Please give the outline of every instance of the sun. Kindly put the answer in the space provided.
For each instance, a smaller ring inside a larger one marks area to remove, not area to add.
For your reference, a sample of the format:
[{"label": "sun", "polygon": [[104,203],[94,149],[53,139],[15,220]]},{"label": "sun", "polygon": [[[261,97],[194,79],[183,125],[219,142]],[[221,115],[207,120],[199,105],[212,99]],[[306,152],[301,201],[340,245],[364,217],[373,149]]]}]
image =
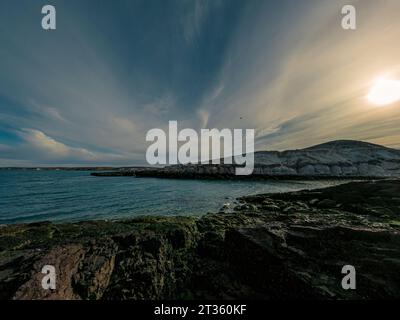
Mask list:
[{"label": "sun", "polygon": [[380,78],[375,80],[373,84],[367,97],[370,102],[377,105],[382,106],[394,103],[395,102],[400,101],[400,81],[386,78]]}]

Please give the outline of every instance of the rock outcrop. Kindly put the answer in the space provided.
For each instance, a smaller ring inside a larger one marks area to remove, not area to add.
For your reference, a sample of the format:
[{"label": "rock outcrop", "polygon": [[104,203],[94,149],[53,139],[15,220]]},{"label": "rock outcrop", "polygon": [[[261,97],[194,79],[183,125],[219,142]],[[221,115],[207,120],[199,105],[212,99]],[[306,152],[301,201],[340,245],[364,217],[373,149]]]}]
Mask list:
[{"label": "rock outcrop", "polygon": [[[240,299],[385,299],[400,298],[400,196],[400,180],[381,180],[377,181],[354,182],[324,189],[280,194],[259,195],[240,199],[233,211],[207,214],[201,217],[145,217],[124,221],[96,221],[67,224],[42,223],[4,226],[0,226],[0,299]],[[43,290],[41,284],[43,265],[54,265],[58,280],[56,290]],[[356,267],[357,290],[344,290],[341,285],[343,275],[341,271],[344,264]]]}]

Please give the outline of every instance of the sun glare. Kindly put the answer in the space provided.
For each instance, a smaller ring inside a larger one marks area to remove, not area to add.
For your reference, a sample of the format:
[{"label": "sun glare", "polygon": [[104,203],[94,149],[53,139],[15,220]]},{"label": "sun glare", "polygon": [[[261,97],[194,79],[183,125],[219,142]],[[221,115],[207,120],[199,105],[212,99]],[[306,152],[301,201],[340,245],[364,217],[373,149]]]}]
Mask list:
[{"label": "sun glare", "polygon": [[400,101],[400,81],[385,78],[381,78],[376,80],[373,84],[367,97],[370,102],[377,105],[381,106],[391,104],[397,101]]}]

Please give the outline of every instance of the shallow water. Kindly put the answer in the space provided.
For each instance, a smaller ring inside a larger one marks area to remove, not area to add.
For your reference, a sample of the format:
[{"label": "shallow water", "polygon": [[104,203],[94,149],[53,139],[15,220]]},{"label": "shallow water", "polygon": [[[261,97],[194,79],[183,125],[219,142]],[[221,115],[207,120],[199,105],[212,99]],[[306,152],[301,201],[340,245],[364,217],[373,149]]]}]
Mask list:
[{"label": "shallow water", "polygon": [[140,215],[182,215],[201,214],[218,211],[224,203],[232,203],[236,197],[260,193],[284,192],[305,189],[317,188],[337,184],[335,181],[231,181],[205,180],[178,180],[147,178],[123,177],[92,177],[88,171],[56,171],[14,170],[0,170],[0,224],[46,221],[64,222],[97,219],[131,218]]}]

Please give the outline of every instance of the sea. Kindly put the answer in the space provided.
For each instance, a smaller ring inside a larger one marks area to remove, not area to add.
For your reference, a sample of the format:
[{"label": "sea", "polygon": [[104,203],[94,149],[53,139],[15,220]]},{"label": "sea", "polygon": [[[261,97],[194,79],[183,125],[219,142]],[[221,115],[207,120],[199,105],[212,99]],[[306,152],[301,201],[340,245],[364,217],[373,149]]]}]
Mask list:
[{"label": "sea", "polygon": [[91,176],[89,171],[39,170],[3,169],[0,173],[0,224],[30,223],[43,221],[64,222],[74,222],[86,220],[109,220],[133,218],[142,215],[201,215],[210,212],[218,212],[222,206],[227,205],[231,207],[235,205],[235,199],[242,196],[264,193],[276,193],[331,186],[340,183],[336,181],[243,181],[221,180],[183,180],[129,177],[99,177]]}]

